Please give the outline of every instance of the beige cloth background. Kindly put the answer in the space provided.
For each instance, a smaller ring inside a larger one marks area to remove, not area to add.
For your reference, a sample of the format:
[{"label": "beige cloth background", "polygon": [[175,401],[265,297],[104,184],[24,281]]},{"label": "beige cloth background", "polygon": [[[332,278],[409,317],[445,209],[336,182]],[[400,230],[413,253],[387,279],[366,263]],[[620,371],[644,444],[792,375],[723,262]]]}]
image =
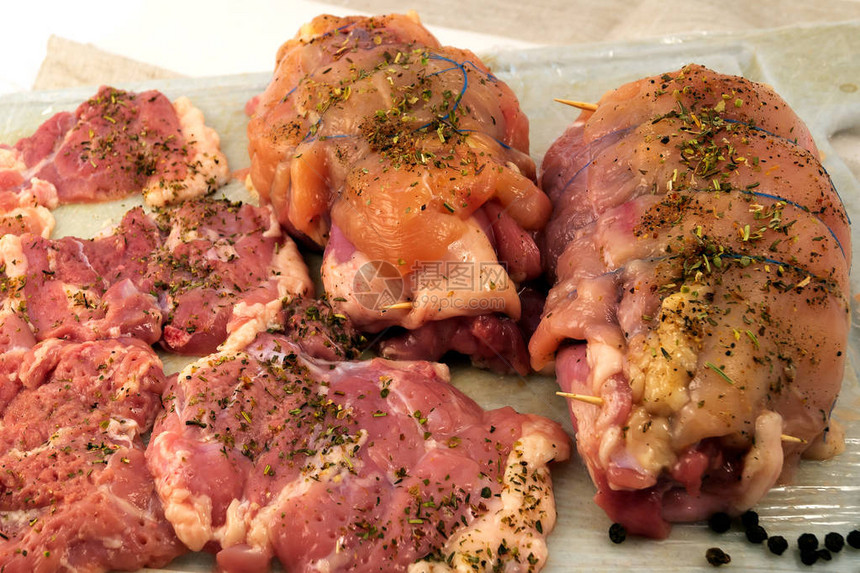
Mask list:
[{"label": "beige cloth background", "polygon": [[[652,38],[664,38],[679,34],[720,33],[839,21],[860,20],[860,0],[677,0],[673,2],[662,0],[475,0],[427,0],[419,4],[405,3],[401,0],[324,0],[330,5],[362,13],[400,12],[415,9],[426,24],[510,38],[538,44],[573,45],[578,43],[624,41]],[[176,73],[58,37],[50,37],[46,56],[33,85],[33,89],[51,89],[85,85],[175,77]],[[284,40],[295,32],[286,30]]]},{"label": "beige cloth background", "polygon": [[122,82],[171,78],[180,75],[171,71],[103,51],[91,45],[78,43],[61,37],[51,36],[48,41],[47,56],[40,67],[33,86],[34,90],[54,89],[95,84],[112,84]]}]

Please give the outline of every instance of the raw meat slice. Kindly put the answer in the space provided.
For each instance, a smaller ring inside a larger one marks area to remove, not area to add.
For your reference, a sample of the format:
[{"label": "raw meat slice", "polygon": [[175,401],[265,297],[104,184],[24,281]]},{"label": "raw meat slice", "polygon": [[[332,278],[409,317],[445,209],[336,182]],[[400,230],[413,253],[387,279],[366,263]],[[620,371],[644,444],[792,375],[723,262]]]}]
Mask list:
[{"label": "raw meat slice", "polygon": [[161,93],[154,90],[136,93],[103,86],[93,97],[80,104],[74,112],[59,112],[42,124],[32,136],[19,140],[14,147],[20,154],[22,180],[40,178],[55,185],[60,203],[104,201],[142,192],[147,204],[157,206],[203,195],[225,184],[230,176],[225,156],[220,150],[219,135],[204,124],[203,114],[183,96],[172,103]]},{"label": "raw meat slice", "polygon": [[164,396],[165,412],[157,421],[146,455],[167,515],[179,536],[190,548],[216,550],[218,566],[227,571],[263,571],[275,554],[289,571],[437,571],[469,567],[476,562],[508,571],[536,571],[546,560],[545,538],[554,525],[555,513],[547,461],[566,459],[570,440],[555,422],[505,408],[486,412],[448,383],[448,369],[441,364],[376,360],[334,363],[306,357],[289,336],[272,328],[254,338],[202,359],[180,371]]},{"label": "raw meat slice", "polygon": [[148,266],[148,275],[156,279],[155,286],[166,317],[162,344],[166,349],[183,354],[204,355],[214,351],[227,335],[227,326],[237,304],[244,303],[245,311],[261,309],[267,304],[280,304],[281,299],[311,294],[315,290],[306,265],[292,240],[282,232],[270,208],[225,201],[203,200],[184,203],[176,208],[160,210],[156,222],[164,238],[163,246],[155,252]]},{"label": "raw meat slice", "polygon": [[843,377],[849,316],[848,275],[851,245],[847,216],[802,122],[769,88],[695,66],[626,85],[603,97],[596,112],[587,112],[549,149],[540,179],[557,209],[546,233],[547,262],[556,279],[529,348],[536,370],[554,364],[563,391],[601,398],[597,405],[571,400],[569,405],[577,434],[577,446],[598,489],[596,502],[632,533],[656,537],[668,536],[671,522],[700,520],[719,510],[737,514],[751,507],[780,480],[789,479],[801,456],[830,457],[844,447],[830,417]]},{"label": "raw meat slice", "polygon": [[[0,484],[3,494],[0,503],[0,568],[6,572],[91,572],[138,569],[147,566],[161,567],[187,550],[179,542],[164,515],[146,464],[141,436],[151,428],[165,383],[160,361],[146,344],[129,338],[77,343],[52,339],[26,350],[4,338],[3,342],[22,356],[14,376],[18,389],[14,396],[5,396],[0,431],[0,463],[4,469]],[[12,325],[4,320],[4,332]]]},{"label": "raw meat slice", "polygon": [[305,264],[294,243],[280,229],[269,208],[221,200],[203,199],[147,214],[140,208],[131,209],[117,226],[89,240],[66,237],[54,240],[28,235],[0,238],[0,253],[4,262],[5,303],[29,323],[37,339],[60,338],[79,341],[126,336],[136,337],[150,344],[160,342],[168,351],[199,356],[213,351],[227,338],[228,328],[238,328],[241,321],[254,320],[269,304],[277,310],[282,300],[313,293],[313,285]]},{"label": "raw meat slice", "polygon": [[3,276],[5,305],[19,314],[30,327],[38,340],[57,338],[80,341],[128,336],[137,338],[151,344],[159,340],[161,333],[162,314],[155,298],[149,292],[141,291],[129,280],[111,282],[91,264],[86,252],[86,241],[70,237],[54,240],[27,234],[20,236],[6,235],[0,239],[0,254],[5,264]]}]

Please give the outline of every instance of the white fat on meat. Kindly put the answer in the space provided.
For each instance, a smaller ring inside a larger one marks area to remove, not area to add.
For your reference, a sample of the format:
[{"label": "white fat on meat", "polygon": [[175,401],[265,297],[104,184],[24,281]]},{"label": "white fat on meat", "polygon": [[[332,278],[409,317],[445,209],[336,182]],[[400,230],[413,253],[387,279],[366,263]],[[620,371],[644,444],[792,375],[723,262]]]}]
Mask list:
[{"label": "white fat on meat", "polygon": [[305,262],[295,243],[286,236],[284,243],[278,247],[272,261],[272,273],[276,278],[278,286],[278,293],[281,298],[288,296],[307,296],[314,293],[314,285]]},{"label": "white fat on meat", "polygon": [[[321,270],[323,285],[335,307],[351,318],[356,325],[368,331],[375,332],[391,326],[401,326],[412,330],[432,321],[438,321],[459,316],[475,316],[496,312],[518,320],[521,310],[516,284],[498,259],[494,248],[481,225],[473,216],[466,221],[464,234],[449,245],[446,254],[437,261],[422,263],[408,275],[393,278],[402,288],[399,299],[381,299],[375,307],[357,298],[367,293],[357,293],[355,287],[356,278],[366,269],[378,263],[356,249],[342,261],[339,252],[344,246],[326,250]],[[469,276],[462,281],[444,274],[446,268],[458,269]],[[408,305],[410,308],[385,308],[391,305]],[[371,288],[384,287],[384,283],[371,283]],[[333,235],[339,235],[338,229],[333,229]],[[334,241],[347,241],[341,236]]]},{"label": "white fat on meat", "polygon": [[[48,212],[58,206],[58,197],[56,187],[48,181],[35,177],[28,178],[26,171],[27,167],[23,160],[21,152],[17,149],[0,145],[0,208],[3,218],[10,218],[14,217],[10,210],[16,208],[21,210],[20,215],[27,216],[27,209],[32,209],[35,215],[45,218],[43,211]],[[53,228],[53,218],[50,223]]]},{"label": "white fat on meat", "polygon": [[537,423],[533,427],[525,428],[523,437],[515,443],[507,461],[500,495],[494,498],[487,512],[449,539],[441,551],[443,555],[451,556],[445,563],[417,562],[409,566],[408,573],[442,573],[450,571],[474,571],[475,556],[491,555],[503,547],[522,556],[529,556],[526,562],[511,566],[505,571],[528,570],[531,563],[544,563],[549,555],[542,529],[553,530],[556,519],[554,498],[547,464],[558,457],[559,451],[556,442]]},{"label": "white fat on meat", "polygon": [[7,170],[15,172],[20,172],[26,169],[26,165],[22,159],[20,151],[12,147],[0,145],[0,170]]},{"label": "white fat on meat", "polygon": [[240,302],[234,306],[231,319],[227,328],[229,334],[227,338],[219,347],[219,351],[237,352],[251,343],[257,334],[278,326],[280,322],[281,313],[283,308],[282,298],[264,303],[257,303],[249,304],[244,301]]},{"label": "white fat on meat", "polygon": [[24,253],[20,237],[8,234],[0,237],[0,257],[2,257],[5,275],[10,279],[22,277],[26,275],[28,268],[26,257]]},{"label": "white fat on meat", "polygon": [[286,237],[284,243],[279,246],[272,261],[272,273],[276,280],[278,298],[265,302],[253,302],[241,301],[233,307],[232,314],[227,326],[228,337],[218,350],[236,351],[248,345],[257,334],[278,326],[281,313],[285,301],[298,297],[311,295],[314,291],[314,285],[305,262],[296,245],[290,238]]},{"label": "white fat on meat", "polygon": [[40,205],[34,205],[36,206],[16,207],[0,214],[1,219],[9,222],[5,225],[1,220],[0,225],[8,227],[16,227],[18,222],[27,221],[25,229],[29,232],[35,232],[45,238],[49,237],[52,233],[56,225],[56,221],[52,213],[46,208]]},{"label": "white fat on meat", "polygon": [[158,207],[205,195],[208,192],[224,185],[229,180],[230,174],[226,157],[220,149],[220,138],[217,132],[205,124],[203,112],[192,104],[188,97],[182,96],[172,102],[179,120],[182,134],[192,151],[187,159],[188,173],[183,181],[172,181],[167,184],[162,181],[153,181],[144,187],[143,194],[147,205]]},{"label": "white fat on meat", "polygon": [[[193,551],[200,551],[213,536],[211,518],[211,501],[209,497],[204,495],[192,495],[189,490],[179,487],[173,487],[169,479],[162,478],[156,485],[164,508],[165,517],[171,524],[179,540]],[[158,444],[152,444],[148,447],[157,453]],[[170,453],[174,455],[181,455],[182,451]]]},{"label": "white fat on meat", "polygon": [[42,206],[48,209],[55,209],[59,202],[56,187],[51,183],[45,180],[33,176],[29,181],[27,185],[18,193],[19,204],[23,206],[28,205],[32,206],[35,205]]},{"label": "white fat on meat", "polygon": [[[50,236],[56,225],[56,221],[51,211],[58,206],[58,198],[56,188],[49,182],[35,177],[11,189],[0,189],[0,233],[20,235],[26,233],[34,233],[46,238]],[[2,177],[2,166],[0,166],[0,177]]]},{"label": "white fat on meat", "polygon": [[744,467],[742,475],[743,484],[739,489],[741,493],[734,502],[734,512],[739,512],[753,506],[759,500],[775,485],[783,470],[783,450],[782,446],[783,426],[783,418],[775,412],[765,410],[756,418],[753,444],[744,459]]}]

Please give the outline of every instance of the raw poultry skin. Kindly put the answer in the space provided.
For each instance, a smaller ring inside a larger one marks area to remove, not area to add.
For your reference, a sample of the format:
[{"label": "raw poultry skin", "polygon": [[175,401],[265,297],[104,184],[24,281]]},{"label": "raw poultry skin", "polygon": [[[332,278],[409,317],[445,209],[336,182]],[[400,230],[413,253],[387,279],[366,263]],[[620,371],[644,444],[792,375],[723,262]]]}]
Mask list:
[{"label": "raw poultry skin", "polygon": [[[515,322],[522,312],[516,286],[540,274],[539,253],[532,235],[548,221],[551,203],[535,184],[535,166],[528,154],[528,123],[512,91],[486,68],[472,52],[441,46],[414,17],[394,15],[375,18],[316,18],[280,49],[272,82],[250,106],[254,111],[249,123],[250,181],[264,202],[272,203],[282,224],[305,242],[326,249],[322,271],[324,288],[331,299],[362,328],[373,333],[394,325],[415,330],[431,321],[486,315]],[[400,308],[370,308],[356,300],[353,281],[364,264],[388,263],[404,277]],[[475,278],[467,285],[440,285],[429,278],[428,266],[437,263],[467,267]],[[527,368],[525,343],[508,351],[520,353]],[[467,320],[462,329],[464,336],[475,327]]]},{"label": "raw poultry skin", "polygon": [[[273,555],[290,571],[397,571],[430,572],[473,570],[538,571],[547,558],[546,537],[555,525],[555,509],[547,462],[567,459],[570,440],[558,424],[538,416],[518,414],[510,408],[485,411],[450,384],[447,367],[438,363],[373,360],[328,362],[306,345],[281,318],[281,327],[270,327],[252,337],[231,337],[220,351],[188,366],[173,380],[164,395],[165,410],[156,423],[146,455],[167,515],[181,540],[193,550],[214,550],[220,571],[233,572],[266,571]],[[341,322],[321,327],[339,331]],[[336,358],[349,357],[348,344]]]},{"label": "raw poultry skin", "polygon": [[[603,398],[602,407],[570,400],[579,450],[598,489],[596,502],[633,533],[655,537],[668,536],[671,522],[700,520],[719,510],[737,514],[753,505],[780,479],[788,479],[800,456],[828,457],[841,450],[841,437],[829,417],[842,381],[849,319],[848,276],[851,248],[847,215],[820,162],[808,130],[775,93],[766,87],[691,64],[679,71],[633,82],[603,96],[596,112],[585,112],[548,151],[540,178],[557,211],[544,236],[548,265],[556,280],[530,347],[533,368],[542,369],[553,364],[562,390]],[[803,443],[783,441],[783,434],[802,439]]]}]

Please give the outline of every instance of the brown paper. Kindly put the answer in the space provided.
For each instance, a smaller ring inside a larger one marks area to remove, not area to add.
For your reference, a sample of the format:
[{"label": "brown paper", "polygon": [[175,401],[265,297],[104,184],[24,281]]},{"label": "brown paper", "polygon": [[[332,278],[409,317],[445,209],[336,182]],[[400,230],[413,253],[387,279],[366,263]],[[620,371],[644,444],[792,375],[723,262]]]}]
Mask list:
[{"label": "brown paper", "polygon": [[80,86],[109,84],[179,77],[177,73],[110,53],[99,49],[89,44],[83,44],[53,35],[49,38],[46,57],[40,68],[33,86],[33,90],[56,89]]}]

